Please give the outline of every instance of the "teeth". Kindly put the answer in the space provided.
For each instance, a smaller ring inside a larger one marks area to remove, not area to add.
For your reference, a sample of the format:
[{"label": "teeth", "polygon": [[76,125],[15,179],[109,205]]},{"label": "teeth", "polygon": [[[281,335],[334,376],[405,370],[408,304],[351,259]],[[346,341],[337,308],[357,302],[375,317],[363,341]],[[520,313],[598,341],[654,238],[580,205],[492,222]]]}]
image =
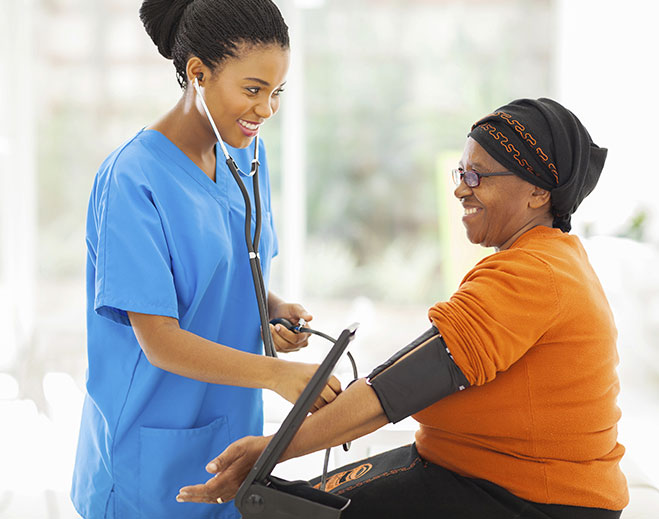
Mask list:
[{"label": "teeth", "polygon": [[464,213],[464,215],[470,215],[476,213],[478,210],[478,208],[465,208]]},{"label": "teeth", "polygon": [[255,130],[260,126],[257,124],[250,123],[246,121],[241,120],[239,121],[241,125],[250,130]]}]

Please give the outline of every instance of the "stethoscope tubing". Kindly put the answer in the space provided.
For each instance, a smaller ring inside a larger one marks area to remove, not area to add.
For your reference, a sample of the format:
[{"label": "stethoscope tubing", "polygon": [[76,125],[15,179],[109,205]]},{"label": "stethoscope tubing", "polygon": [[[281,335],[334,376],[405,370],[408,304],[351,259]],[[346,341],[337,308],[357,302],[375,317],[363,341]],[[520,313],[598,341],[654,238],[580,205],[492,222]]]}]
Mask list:
[{"label": "stethoscope tubing", "polygon": [[[255,151],[255,158],[252,163],[252,176],[255,207],[255,227],[253,237],[251,229],[251,203],[249,195],[234,160],[228,156],[226,163],[243,196],[245,207],[245,240],[249,256],[249,260],[257,302],[264,345],[265,354],[272,357],[277,357],[269,325],[269,315],[267,305],[267,297],[258,250],[262,223],[262,216],[259,183],[259,163],[256,157],[257,152]],[[258,149],[258,136],[254,142],[255,150]]]},{"label": "stethoscope tubing", "polygon": [[243,174],[252,178],[255,209],[255,227],[253,237],[251,229],[251,219],[252,207],[248,191],[240,175],[240,171],[234,160],[229,154],[206,104],[197,79],[195,76],[193,84],[205,113],[225,157],[226,164],[239,188],[243,197],[245,206],[245,240],[249,256],[250,268],[252,275],[259,313],[265,354],[272,357],[277,357],[269,325],[269,319],[267,303],[267,295],[265,287],[259,253],[258,253],[262,222],[262,215],[259,182],[259,140],[257,135],[254,140],[254,156],[249,174]]}]

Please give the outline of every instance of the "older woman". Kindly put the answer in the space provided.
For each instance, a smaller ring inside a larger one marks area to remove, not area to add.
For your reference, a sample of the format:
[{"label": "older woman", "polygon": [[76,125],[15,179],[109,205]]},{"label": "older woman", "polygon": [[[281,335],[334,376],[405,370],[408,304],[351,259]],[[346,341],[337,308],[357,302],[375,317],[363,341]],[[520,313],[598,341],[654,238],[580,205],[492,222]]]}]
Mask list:
[{"label": "older woman", "polygon": [[[607,152],[596,145],[575,115],[552,99],[520,99],[500,108],[473,125],[458,168],[453,171],[456,197],[464,207],[463,223],[470,241],[497,250],[469,271],[451,300],[435,304],[428,313],[437,339],[422,338],[423,345],[393,364],[352,385],[331,404],[307,418],[285,455],[286,459],[347,442],[412,413],[420,424],[415,443],[338,470],[330,477],[330,490],[353,499],[342,517],[541,518],[602,519],[617,518],[628,501],[626,481],[618,465],[625,449],[617,442],[617,376],[616,329],[605,294],[578,238],[570,234],[570,216],[597,183]],[[206,468],[217,476],[204,485],[183,488],[178,499],[192,501],[229,500],[269,439],[250,437],[236,442]]]}]

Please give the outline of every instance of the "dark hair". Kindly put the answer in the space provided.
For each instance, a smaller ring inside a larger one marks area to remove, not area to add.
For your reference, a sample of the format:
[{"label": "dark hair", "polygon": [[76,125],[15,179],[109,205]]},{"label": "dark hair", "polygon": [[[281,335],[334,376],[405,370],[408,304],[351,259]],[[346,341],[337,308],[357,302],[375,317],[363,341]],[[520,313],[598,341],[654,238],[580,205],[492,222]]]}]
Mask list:
[{"label": "dark hair", "polygon": [[178,82],[183,89],[187,84],[185,68],[190,57],[198,56],[207,67],[214,68],[228,57],[235,57],[238,44],[279,44],[283,48],[289,48],[288,28],[277,6],[270,0],[144,0],[140,9],[139,14],[147,32],[158,48],[161,55],[168,59],[173,59]]}]

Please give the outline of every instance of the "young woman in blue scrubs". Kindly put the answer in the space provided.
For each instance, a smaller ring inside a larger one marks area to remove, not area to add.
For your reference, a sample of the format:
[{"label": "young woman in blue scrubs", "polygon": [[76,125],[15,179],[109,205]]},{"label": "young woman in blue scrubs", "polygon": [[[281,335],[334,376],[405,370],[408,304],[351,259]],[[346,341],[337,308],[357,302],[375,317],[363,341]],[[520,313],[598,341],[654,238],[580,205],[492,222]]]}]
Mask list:
[{"label": "young woman in blue scrubs", "polygon": [[[241,171],[249,172],[259,126],[277,112],[289,62],[288,28],[271,0],[145,0],[139,13],[147,31],[163,56],[173,60],[183,93],[177,104],[158,121],[140,131],[105,159],[96,176],[90,199],[87,226],[87,282],[88,374],[72,491],[74,506],[84,518],[158,519],[239,518],[232,503],[215,505],[178,503],[175,496],[182,485],[206,480],[205,464],[232,442],[244,436],[262,434],[262,387],[295,402],[316,367],[264,356],[258,311],[244,237],[245,204],[230,173],[192,82],[196,79],[220,134]],[[278,246],[270,208],[270,188],[265,149],[260,148],[260,187],[263,209],[260,255],[265,281]],[[269,292],[269,315],[295,321],[312,318],[300,304],[290,304]],[[307,336],[272,328],[275,347],[280,351],[294,351],[306,345]],[[341,389],[337,379],[331,379],[316,407],[332,400]],[[245,183],[253,201],[251,181]]]}]

